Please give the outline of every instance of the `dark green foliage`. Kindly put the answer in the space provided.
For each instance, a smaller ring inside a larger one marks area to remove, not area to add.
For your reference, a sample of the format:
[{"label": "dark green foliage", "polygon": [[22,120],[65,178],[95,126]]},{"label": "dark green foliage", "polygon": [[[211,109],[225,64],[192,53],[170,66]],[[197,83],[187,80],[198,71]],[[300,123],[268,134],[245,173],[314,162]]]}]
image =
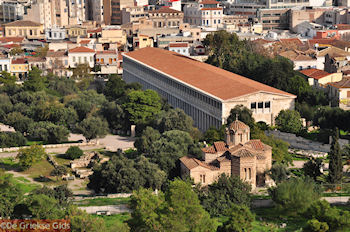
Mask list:
[{"label": "dark green foliage", "polygon": [[6,116],[4,121],[5,121],[7,125],[14,127],[15,130],[20,132],[23,133],[28,131],[29,125],[33,123],[34,121],[30,118],[26,116],[22,115],[22,113],[18,112],[15,111],[10,113]]},{"label": "dark green foliage", "polygon": [[128,129],[126,128],[125,127],[125,117],[124,112],[121,106],[114,102],[106,102],[102,107],[101,109],[101,113],[106,119],[108,123],[110,129],[113,130]]},{"label": "dark green foliage", "polygon": [[332,138],[331,148],[329,154],[329,160],[330,158],[329,165],[329,170],[328,181],[333,184],[337,184],[341,182],[343,175],[343,171],[342,156],[340,146],[338,142],[339,137],[339,133],[338,129],[336,129]]},{"label": "dark green foliage", "polygon": [[325,222],[320,222],[316,219],[312,219],[308,221],[307,222],[307,227],[305,229],[306,231],[315,232],[325,232],[329,231],[329,227],[327,223]]},{"label": "dark green foliage", "polygon": [[298,134],[302,129],[302,125],[301,118],[299,112],[291,110],[281,110],[275,120],[276,120],[276,124],[279,130],[284,132]]},{"label": "dark green foliage", "polygon": [[254,124],[254,119],[252,116],[252,111],[246,107],[242,105],[238,105],[231,109],[229,117],[227,119],[227,125],[229,125],[234,121],[236,120],[236,117],[238,117],[238,119],[246,124],[250,127],[252,127]]},{"label": "dark green foliage", "polygon": [[26,138],[20,133],[18,132],[0,132],[0,147],[2,148],[11,147],[15,147],[24,146],[27,142]]},{"label": "dark green foliage", "polygon": [[255,217],[251,212],[248,207],[244,205],[240,205],[232,204],[229,209],[225,212],[225,216],[229,218],[224,222],[222,226],[219,227],[217,231],[220,232],[246,232],[251,231],[252,227],[252,223],[255,219]]},{"label": "dark green foliage", "polygon": [[288,176],[290,172],[287,170],[286,166],[280,163],[275,163],[272,167],[268,174],[274,180],[276,184],[278,184],[288,179]]},{"label": "dark green foliage", "polygon": [[325,106],[323,107],[319,107],[315,112],[313,121],[314,125],[319,126],[323,129],[327,129],[334,130],[336,127],[345,131],[350,131],[350,122],[349,124],[350,111],[346,111],[337,107],[333,107]]},{"label": "dark green foliage", "polygon": [[159,114],[161,110],[161,99],[155,91],[151,90],[142,91],[140,90],[135,90],[127,93],[125,102],[123,105],[123,107],[130,124],[137,124],[148,123],[152,121],[155,117],[155,116]]},{"label": "dark green foliage", "polygon": [[72,160],[80,158],[84,153],[78,146],[70,146],[65,153],[65,157],[66,159],[70,159]]},{"label": "dark green foliage", "polygon": [[124,96],[125,94],[125,88],[126,84],[124,80],[119,76],[115,75],[111,75],[108,80],[103,91],[104,95],[111,101],[115,100]]},{"label": "dark green foliage", "polygon": [[108,131],[108,125],[107,121],[99,117],[96,117],[90,116],[77,125],[77,131],[78,131],[83,134],[86,139],[89,140],[94,139],[99,137],[103,137],[107,135]]},{"label": "dark green foliage", "polygon": [[323,222],[329,226],[329,231],[338,231],[339,229],[343,229],[340,231],[346,231],[345,228],[349,229],[350,227],[350,212],[348,211],[344,211],[331,206],[330,205],[327,201],[323,200],[319,201],[313,202],[305,213],[306,218],[314,219],[318,220],[321,224]]},{"label": "dark green foliage", "polygon": [[66,127],[53,124],[53,123],[46,121],[42,121],[40,122],[36,122],[29,125],[28,132],[27,132],[29,137],[33,140],[43,141],[45,143],[61,143],[68,140],[69,131]]},{"label": "dark green foliage", "polygon": [[269,194],[279,209],[283,210],[283,213],[288,214],[293,214],[302,213],[306,211],[313,201],[317,201],[320,197],[320,190],[316,185],[311,178],[306,177],[304,178],[291,178],[281,183],[275,187],[269,188]]},{"label": "dark green foliage", "polygon": [[54,198],[58,201],[61,206],[61,207],[66,206],[68,206],[70,202],[69,199],[69,198],[73,196],[73,192],[66,186],[68,185],[59,185],[59,186],[52,188],[54,189],[44,186],[41,188],[36,189],[31,192],[31,195],[38,195],[42,194],[52,198]]},{"label": "dark green foliage", "polygon": [[251,185],[242,181],[239,177],[232,175],[234,176],[229,177],[224,174],[222,174],[217,181],[210,185],[209,185],[207,190],[204,189],[200,191],[200,197],[203,207],[209,212],[211,216],[217,216],[224,215],[226,210],[229,208],[231,204],[237,204],[241,205],[250,206],[251,197],[250,193],[251,189]]},{"label": "dark green foliage", "polygon": [[57,200],[56,199],[43,194],[38,194],[40,195],[32,195],[28,196],[25,202],[25,203],[33,218],[40,219],[52,219],[63,218],[64,216],[64,211],[60,210],[59,204]]},{"label": "dark green foliage", "polygon": [[42,74],[42,71],[38,68],[37,67],[33,67],[33,69],[29,71],[27,80],[24,81],[23,86],[25,90],[31,91],[35,92],[44,90],[46,86],[46,78],[40,74]]},{"label": "dark green foliage", "polygon": [[159,139],[161,135],[158,130],[156,130],[151,127],[146,127],[141,136],[137,138],[134,144],[135,148],[141,153],[145,153],[150,151],[151,147],[152,144]]},{"label": "dark green foliage", "polygon": [[0,217],[4,218],[9,217],[12,215],[15,206],[22,200],[23,196],[23,194],[20,189],[17,185],[15,185],[11,174],[6,174],[4,170],[0,168]]},{"label": "dark green foliage", "polygon": [[[214,127],[210,127],[204,134],[203,136],[203,140],[210,144],[212,144],[217,141],[223,141],[224,139],[224,131],[222,130],[218,130],[218,129]],[[225,127],[224,125],[223,127]]]},{"label": "dark green foliage", "polygon": [[188,231],[199,232],[215,232],[217,227],[215,220],[211,219],[209,215],[202,207],[195,192],[192,189],[191,184],[177,179],[171,182],[170,183],[164,195],[161,191],[156,195],[152,193],[152,190],[142,189],[133,193],[130,206],[132,210],[132,218],[128,221],[131,231],[143,231],[154,232],[158,231],[177,232],[184,232]]},{"label": "dark green foliage", "polygon": [[47,88],[57,93],[58,95],[63,96],[69,95],[78,92],[78,89],[76,85],[74,80],[62,77],[53,77],[49,79]]},{"label": "dark green foliage", "polygon": [[123,154],[118,154],[111,157],[109,161],[102,164],[94,166],[94,173],[89,177],[90,183],[89,181],[88,187],[94,189],[96,192],[111,193],[130,192],[139,188],[144,187],[156,189],[160,188],[164,182],[166,176],[164,172],[160,170],[156,164],[149,162],[147,158],[143,157],[140,157],[134,160],[126,158]]},{"label": "dark green foliage", "polygon": [[184,131],[190,133],[193,127],[193,121],[191,117],[187,115],[186,115],[184,111],[178,108],[176,109],[171,109],[168,111],[163,111],[158,115],[156,117],[152,124],[153,124],[155,129],[156,129],[161,133],[166,132],[164,131],[177,130]]},{"label": "dark green foliage", "polygon": [[57,176],[57,177],[65,175],[68,173],[67,167],[62,165],[58,166],[54,169],[52,170],[50,174],[53,176]]},{"label": "dark green foliage", "polygon": [[311,158],[308,162],[304,163],[303,168],[305,175],[312,177],[316,182],[317,177],[322,175],[321,171],[322,165],[323,167],[322,160],[323,159],[317,158]]}]

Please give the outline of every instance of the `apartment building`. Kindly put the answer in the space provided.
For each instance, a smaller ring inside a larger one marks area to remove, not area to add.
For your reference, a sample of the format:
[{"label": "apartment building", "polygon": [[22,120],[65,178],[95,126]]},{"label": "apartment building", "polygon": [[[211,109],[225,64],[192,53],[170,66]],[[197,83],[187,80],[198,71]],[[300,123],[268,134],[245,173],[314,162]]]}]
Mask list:
[{"label": "apartment building", "polygon": [[148,17],[150,21],[152,21],[154,29],[155,28],[164,28],[164,27],[168,28],[175,27],[179,27],[179,25],[183,23],[184,14],[183,12],[168,8],[164,7],[157,10],[153,10],[148,12]]},{"label": "apartment building", "polygon": [[130,7],[135,6],[134,0],[103,0],[104,11],[103,13],[105,25],[121,25],[122,23],[122,10],[126,7]]},{"label": "apartment building", "polygon": [[223,17],[223,8],[219,6],[219,2],[215,1],[207,0],[199,2],[189,3],[184,6],[184,22],[193,25],[199,26],[212,27],[216,28],[218,27],[222,27]]},{"label": "apartment building", "polygon": [[90,68],[93,68],[95,63],[94,62],[95,51],[86,47],[75,47],[77,48],[70,49],[68,52],[68,61],[69,67],[73,68],[77,67],[78,64],[88,64]]},{"label": "apartment building", "polygon": [[24,15],[25,14],[28,7],[30,6],[31,2],[30,0],[2,0],[4,1],[0,1],[0,21],[5,22],[10,22],[18,20],[22,20]]},{"label": "apartment building", "polygon": [[122,24],[132,23],[137,22],[142,18],[148,18],[148,11],[145,11],[145,8],[142,6],[134,6],[130,7],[125,7],[122,11]]},{"label": "apartment building", "polygon": [[285,9],[281,8],[282,9],[259,9],[257,12],[257,16],[259,21],[262,25],[263,26],[263,30],[271,30],[275,29],[288,30],[289,28],[289,9]]},{"label": "apartment building", "polygon": [[14,37],[25,37],[28,39],[42,39],[45,37],[44,34],[44,29],[43,25],[35,22],[30,21],[18,20],[20,21],[9,22],[11,23],[4,24],[5,36]]}]

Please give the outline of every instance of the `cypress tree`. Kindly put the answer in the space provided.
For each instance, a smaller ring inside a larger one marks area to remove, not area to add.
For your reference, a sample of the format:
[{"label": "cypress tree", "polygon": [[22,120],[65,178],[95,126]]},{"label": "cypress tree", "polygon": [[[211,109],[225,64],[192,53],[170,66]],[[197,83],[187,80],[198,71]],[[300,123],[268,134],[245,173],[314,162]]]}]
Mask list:
[{"label": "cypress tree", "polygon": [[329,156],[330,159],[329,164],[329,170],[328,181],[333,184],[335,184],[340,183],[342,178],[343,172],[343,168],[341,152],[340,146],[338,142],[339,136],[339,132],[337,128],[336,127],[335,133],[332,137],[332,142],[330,151]]}]

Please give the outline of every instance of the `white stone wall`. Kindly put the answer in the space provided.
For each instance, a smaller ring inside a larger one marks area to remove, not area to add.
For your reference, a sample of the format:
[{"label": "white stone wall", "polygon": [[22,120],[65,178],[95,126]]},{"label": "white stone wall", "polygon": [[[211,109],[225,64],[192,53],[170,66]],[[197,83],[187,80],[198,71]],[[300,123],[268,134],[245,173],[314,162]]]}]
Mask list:
[{"label": "white stone wall", "polygon": [[68,56],[69,66],[74,68],[78,65],[76,64],[82,64],[87,63],[92,69],[94,66],[94,53],[85,52],[83,53],[69,53]]}]

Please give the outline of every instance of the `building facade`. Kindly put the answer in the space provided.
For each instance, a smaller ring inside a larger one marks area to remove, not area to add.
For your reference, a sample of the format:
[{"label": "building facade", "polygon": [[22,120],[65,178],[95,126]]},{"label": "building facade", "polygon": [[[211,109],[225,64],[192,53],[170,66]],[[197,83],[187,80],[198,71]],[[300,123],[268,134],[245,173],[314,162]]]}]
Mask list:
[{"label": "building facade", "polygon": [[207,64],[180,56],[176,53],[156,48],[144,48],[123,55],[123,78],[127,83],[136,82],[142,84],[144,89],[152,89],[156,91],[163,97],[175,108],[180,108],[193,118],[195,124],[202,132],[213,126],[218,128],[225,123],[231,109],[238,105],[245,106],[253,111],[253,116],[256,121],[263,121],[269,124],[274,124],[274,119],[282,109],[294,109],[294,101],[296,96],[238,75]]},{"label": "building facade", "polygon": [[95,51],[86,47],[79,47],[71,49],[68,52],[68,57],[69,67],[74,68],[78,66],[76,65],[83,64],[88,64],[90,68],[93,68],[94,66],[94,61]]},{"label": "building facade", "polygon": [[4,25],[5,32],[5,36],[12,37],[25,37],[28,39],[42,39],[45,37],[44,34],[44,29],[43,25],[35,22],[29,21],[21,20],[19,21],[11,22]]},{"label": "building facade", "polygon": [[206,0],[206,1],[199,2],[189,3],[184,6],[184,22],[193,25],[199,26],[212,27],[216,28],[218,27],[222,27],[223,17],[223,8],[219,6],[219,2]]},{"label": "building facade", "polygon": [[183,19],[184,15],[183,12],[168,8],[163,7],[157,10],[149,11],[148,14],[148,19],[152,21],[153,25],[154,28],[158,28],[169,27],[169,28],[174,27],[179,27],[179,25],[183,23]]}]

